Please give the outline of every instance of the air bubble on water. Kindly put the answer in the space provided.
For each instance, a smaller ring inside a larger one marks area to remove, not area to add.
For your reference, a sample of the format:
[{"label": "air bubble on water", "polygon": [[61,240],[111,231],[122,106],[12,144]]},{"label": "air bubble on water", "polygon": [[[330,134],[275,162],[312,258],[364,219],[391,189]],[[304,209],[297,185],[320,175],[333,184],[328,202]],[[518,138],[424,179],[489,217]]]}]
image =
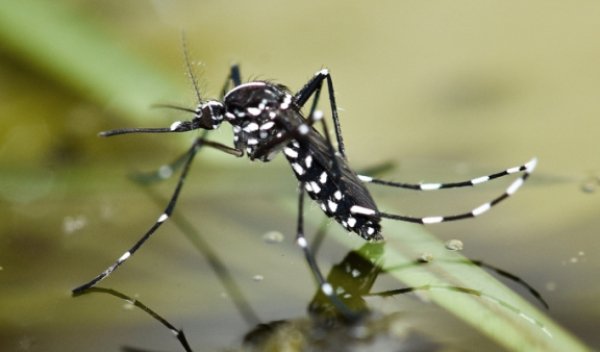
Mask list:
[{"label": "air bubble on water", "polygon": [[253,277],[252,279],[257,282],[263,281],[264,280],[264,276],[258,274],[254,276]]},{"label": "air bubble on water", "polygon": [[459,251],[463,250],[464,246],[463,242],[460,240],[456,239],[452,239],[448,241],[445,244],[446,249],[453,251]]},{"label": "air bubble on water", "polygon": [[173,174],[173,170],[171,166],[167,165],[164,165],[160,167],[158,171],[158,174],[161,179],[165,179],[169,178]]},{"label": "air bubble on water", "polygon": [[570,264],[576,264],[580,262],[580,261],[584,261],[586,260],[584,251],[578,251],[577,254],[577,256],[573,256],[568,259],[569,260],[564,260],[560,263],[564,266]]},{"label": "air bubble on water", "polygon": [[33,347],[35,342],[33,338],[29,336],[24,336],[18,340],[18,350],[23,351],[29,351],[33,350],[32,347]]},{"label": "air bubble on water", "polygon": [[87,219],[84,215],[79,215],[74,217],[70,216],[66,216],[63,221],[63,230],[65,234],[71,234],[83,228],[87,225]]},{"label": "air bubble on water", "polygon": [[596,184],[588,181],[587,181],[581,185],[581,190],[585,193],[594,193],[596,189]]},{"label": "air bubble on water", "polygon": [[284,236],[281,232],[277,231],[269,231],[262,236],[263,240],[265,243],[274,244],[283,242],[284,238]]},{"label": "air bubble on water", "polygon": [[600,185],[600,176],[593,176],[586,178],[582,183],[580,187],[583,193],[592,193],[596,192],[596,191]]},{"label": "air bubble on water", "polygon": [[99,211],[100,215],[100,218],[104,220],[109,220],[113,218],[115,213],[115,209],[113,204],[112,203],[105,200],[101,202],[101,203]]},{"label": "air bubble on water", "polygon": [[546,291],[555,291],[557,287],[557,286],[556,282],[550,281],[545,284]]}]

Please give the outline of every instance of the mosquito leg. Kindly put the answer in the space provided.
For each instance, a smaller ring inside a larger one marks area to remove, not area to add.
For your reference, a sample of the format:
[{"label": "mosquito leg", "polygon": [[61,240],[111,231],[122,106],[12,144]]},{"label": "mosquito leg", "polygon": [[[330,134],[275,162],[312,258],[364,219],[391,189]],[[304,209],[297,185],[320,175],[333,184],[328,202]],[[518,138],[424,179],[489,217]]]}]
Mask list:
[{"label": "mosquito leg", "polygon": [[509,168],[502,171],[464,181],[445,183],[422,183],[414,184],[389,181],[363,175],[358,175],[359,179],[365,183],[369,183],[393,187],[422,191],[428,191],[453,188],[472,187],[509,175],[527,171],[531,172],[536,161],[533,159],[526,163],[518,166]]},{"label": "mosquito leg", "polygon": [[359,318],[358,314],[350,310],[339,298],[334,291],[333,287],[330,283],[326,281],[316,262],[315,258],[312,252],[304,233],[304,219],[303,215],[304,195],[304,183],[300,181],[299,186],[298,210],[296,244],[302,249],[307,262],[318,284],[320,290],[346,319],[353,321]]},{"label": "mosquito leg", "polygon": [[[90,281],[72,290],[73,294],[78,294],[95,285],[113,272],[136,252],[156,231],[171,215],[174,209],[194,157],[201,146],[205,145],[228,153],[240,152],[236,150],[223,145],[219,143],[198,139],[188,151],[184,165],[176,187],[166,207],[155,223],[151,227],[131,248],[122,255],[110,266],[104,271]],[[235,154],[241,157],[241,153]]]},{"label": "mosquito leg", "polygon": [[233,64],[230,68],[230,72],[221,90],[221,100],[226,95],[230,88],[230,86],[233,82],[233,87],[236,87],[241,84],[241,75],[240,71],[239,66],[238,64]]},{"label": "mosquito leg", "polygon": [[486,212],[499,203],[513,195],[524,183],[536,167],[537,159],[533,159],[523,166],[523,175],[512,182],[504,192],[499,196],[475,208],[468,212],[461,213],[453,215],[418,217],[409,216],[379,212],[377,214],[383,218],[386,218],[422,224],[429,224],[453,221],[469,218],[476,217]]},{"label": "mosquito leg", "polygon": [[295,100],[300,106],[304,106],[307,100],[314,94],[314,98],[309,115],[309,119],[315,112],[324,80],[327,82],[330,105],[338,146],[338,150],[341,156],[346,159],[345,147],[342,134],[337,107],[333,85],[331,77],[327,69],[324,69],[319,71],[306,83],[304,87],[297,92],[295,96]]}]

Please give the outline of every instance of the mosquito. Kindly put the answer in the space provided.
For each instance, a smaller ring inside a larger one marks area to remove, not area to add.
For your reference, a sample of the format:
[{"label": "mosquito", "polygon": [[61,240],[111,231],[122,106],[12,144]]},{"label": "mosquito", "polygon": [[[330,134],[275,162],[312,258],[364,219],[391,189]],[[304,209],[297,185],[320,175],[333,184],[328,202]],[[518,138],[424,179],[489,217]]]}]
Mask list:
[{"label": "mosquito", "polygon": [[[340,310],[352,315],[334,293],[332,285],[324,278],[311,251],[304,233],[304,205],[305,193],[318,204],[327,217],[332,218],[348,231],[356,233],[367,241],[382,241],[381,222],[385,218],[421,224],[432,224],[477,217],[511,196],[521,187],[534,169],[537,162],[535,158],[519,166],[509,168],[502,171],[464,181],[447,183],[424,183],[414,184],[388,181],[356,173],[348,162],[342,134],[332,78],[327,68],[320,70],[295,94],[283,85],[265,80],[242,82],[239,65],[232,65],[219,99],[206,100],[201,95],[184,45],[184,53],[188,74],[192,82],[198,103],[195,109],[170,105],[161,105],[191,114],[191,119],[173,122],[169,127],[155,128],[124,128],[101,132],[102,137],[139,133],[182,133],[197,130],[205,130],[182,157],[182,170],[175,189],[165,209],[156,221],[136,243],[104,271],[90,281],[74,289],[73,294],[80,293],[92,287],[112,273],[136,252],[172,214],[194,157],[202,146],[239,157],[247,156],[252,161],[268,162],[282,152],[289,163],[298,183],[298,208],[295,243],[301,248],[320,289]],[[380,211],[365,184],[373,184],[419,191],[427,191],[474,186],[512,174],[521,174],[501,195],[469,211],[452,215],[417,217]],[[329,134],[329,127],[317,105],[324,85],[326,84],[337,147],[335,147]],[[207,131],[219,128],[225,121],[233,128],[233,146],[229,146],[207,139]],[[312,97],[312,102],[307,115],[302,111]],[[316,128],[318,123],[321,127],[322,133]]]}]

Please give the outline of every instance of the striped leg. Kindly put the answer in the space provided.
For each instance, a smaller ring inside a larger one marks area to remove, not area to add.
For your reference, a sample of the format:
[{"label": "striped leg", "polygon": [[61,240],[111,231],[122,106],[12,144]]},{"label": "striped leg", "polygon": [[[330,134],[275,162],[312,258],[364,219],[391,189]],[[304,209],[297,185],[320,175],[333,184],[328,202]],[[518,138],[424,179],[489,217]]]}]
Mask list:
[{"label": "striped leg", "polygon": [[360,314],[354,312],[345,305],[336,294],[333,287],[324,277],[318,266],[304,233],[304,219],[303,215],[304,201],[304,183],[300,181],[299,186],[298,211],[297,228],[296,243],[302,250],[313,274],[316,280],[320,290],[335,307],[340,314],[348,321],[355,321],[360,318]]},{"label": "striped leg", "polygon": [[323,134],[327,142],[330,155],[333,162],[332,176],[337,179],[341,176],[342,172],[340,162],[336,156],[336,152],[330,137],[327,124],[323,118],[323,113],[316,110],[324,80],[327,84],[331,113],[338,147],[337,152],[342,159],[346,160],[345,147],[342,134],[332,80],[331,76],[326,68],[317,72],[310,81],[306,83],[303,88],[298,91],[295,96],[295,101],[302,107],[312,95],[313,100],[309,114],[309,125],[313,125],[320,120],[323,131]]},{"label": "striped leg", "polygon": [[369,182],[387,185],[389,186],[407,188],[417,190],[434,190],[448,188],[474,186],[493,179],[519,172],[523,172],[522,176],[518,178],[510,184],[503,194],[479,206],[468,212],[452,215],[438,216],[416,217],[385,213],[381,212],[377,213],[383,218],[387,218],[422,224],[431,224],[459,220],[478,216],[488,211],[492,207],[511,196],[520,188],[533,171],[537,163],[537,159],[534,158],[522,166],[511,168],[501,172],[487,176],[476,178],[468,181],[444,184],[425,184],[415,185],[395,183],[377,180],[363,176],[360,177],[363,182]]},{"label": "striped leg", "polygon": [[427,191],[454,188],[471,187],[505,176],[525,171],[530,173],[533,169],[537,161],[535,158],[526,163],[516,167],[512,167],[502,171],[488,175],[475,178],[470,180],[448,183],[422,183],[416,184],[396,182],[379,179],[363,175],[358,175],[359,179],[364,182],[400,188],[422,191]]},{"label": "striped leg", "polygon": [[[187,158],[184,163],[182,172],[180,176],[176,187],[165,209],[151,228],[127,251],[122,255],[110,266],[104,271],[90,281],[73,289],[72,294],[79,294],[92,287],[112,273],[138,250],[156,231],[171,215],[173,211],[189,170],[191,164],[200,147],[207,146],[232,154],[235,150],[219,143],[209,141],[199,138],[194,143],[187,153]],[[242,154],[239,153],[235,155],[241,156]]]}]

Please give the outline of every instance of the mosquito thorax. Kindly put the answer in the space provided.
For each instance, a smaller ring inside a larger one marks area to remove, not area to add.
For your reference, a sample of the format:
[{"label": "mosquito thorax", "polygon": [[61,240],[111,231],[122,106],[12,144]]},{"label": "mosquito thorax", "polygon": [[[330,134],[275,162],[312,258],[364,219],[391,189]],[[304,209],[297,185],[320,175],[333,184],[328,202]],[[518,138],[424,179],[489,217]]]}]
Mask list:
[{"label": "mosquito thorax", "polygon": [[227,93],[224,98],[225,111],[225,119],[233,126],[234,144],[237,149],[243,150],[252,160],[270,161],[281,148],[277,146],[264,155],[259,156],[255,158],[255,153],[257,149],[282,135],[286,126],[282,126],[282,112],[291,108],[293,99],[292,95],[284,86],[262,81],[255,81],[239,85]]}]

